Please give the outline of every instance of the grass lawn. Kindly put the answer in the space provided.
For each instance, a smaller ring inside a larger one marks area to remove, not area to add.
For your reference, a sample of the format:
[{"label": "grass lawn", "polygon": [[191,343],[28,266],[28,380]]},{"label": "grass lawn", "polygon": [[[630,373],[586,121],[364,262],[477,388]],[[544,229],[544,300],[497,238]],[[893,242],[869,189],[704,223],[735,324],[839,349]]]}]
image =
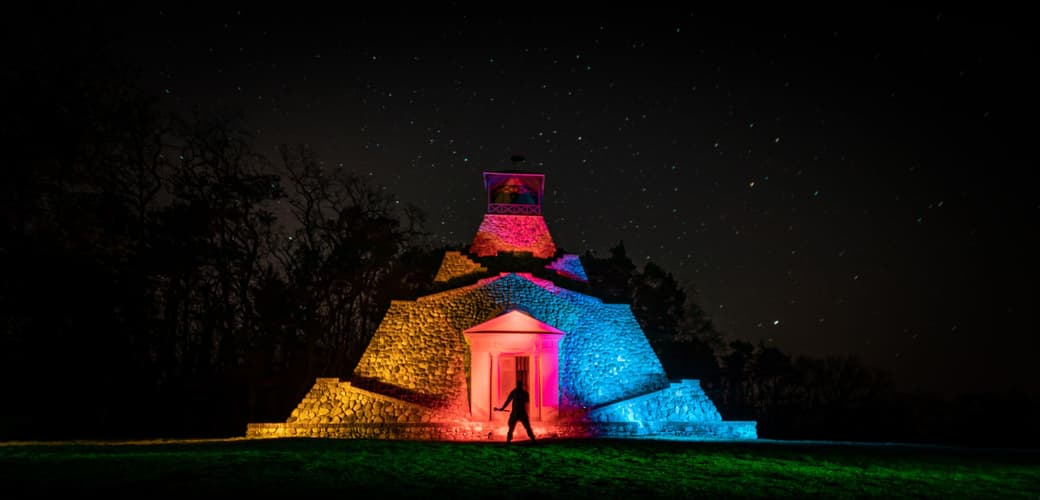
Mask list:
[{"label": "grass lawn", "polygon": [[823,497],[1040,498],[1040,450],[987,450],[924,446],[810,442],[681,442],[650,440],[564,440],[514,444],[302,439],[36,443],[0,443],[0,498],[40,497],[94,492],[115,496],[191,498],[206,494],[233,494],[291,499],[315,493],[343,498],[383,497],[534,499],[557,498]]}]

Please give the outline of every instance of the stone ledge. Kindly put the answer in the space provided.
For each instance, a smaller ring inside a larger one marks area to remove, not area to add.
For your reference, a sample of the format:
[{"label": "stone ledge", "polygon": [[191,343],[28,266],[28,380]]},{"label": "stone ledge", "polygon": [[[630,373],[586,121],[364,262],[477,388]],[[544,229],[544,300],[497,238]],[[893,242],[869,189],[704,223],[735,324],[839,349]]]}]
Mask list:
[{"label": "stone ledge", "polygon": [[[323,424],[252,423],[247,426],[246,438],[284,438],[307,437],[334,439],[379,439],[402,440],[459,441],[498,441],[504,440],[505,429],[504,425],[482,422],[445,423]],[[716,440],[757,440],[756,421],[725,421],[720,422],[670,422],[656,426],[654,431],[638,422],[579,422],[542,425],[533,423],[537,437],[550,439],[603,437],[610,438],[649,438],[709,441]],[[526,440],[526,434],[518,429],[517,440]]]},{"label": "stone ledge", "polygon": [[404,440],[465,441],[486,440],[490,428],[480,423],[445,424],[441,423],[385,423],[381,424],[367,423],[331,424],[287,423],[252,423],[247,426],[246,438],[279,438],[306,437],[340,439],[379,439]]},{"label": "stone ledge", "polygon": [[442,262],[434,278],[434,282],[440,283],[444,283],[453,279],[474,274],[485,273],[489,270],[475,262],[467,256],[458,251],[447,251],[444,255]]},{"label": "stone ledge", "polygon": [[429,411],[427,407],[390,396],[385,395],[368,390],[360,388],[351,384],[351,382],[341,382],[340,385],[350,392],[358,393],[370,398],[387,402],[409,408],[422,411]]},{"label": "stone ledge", "polygon": [[[650,392],[625,399],[604,404],[590,409],[589,416],[592,420],[600,422],[617,421],[616,417],[612,418],[612,412],[618,412],[623,415],[631,412],[624,412],[626,408],[631,409],[641,405],[652,405],[656,403],[657,409],[666,413],[673,413],[668,411],[672,407],[682,404],[686,415],[654,415],[653,410],[638,412],[645,419],[652,419],[658,425],[668,422],[720,422],[722,419],[715,406],[704,392],[698,379],[683,379],[679,381],[671,381],[668,386]],[[692,403],[695,408],[709,406],[710,410],[709,414],[695,420],[688,420],[691,416],[688,406]],[[679,400],[675,397],[678,391],[686,391]],[[622,417],[620,421],[631,420],[631,417]]]}]

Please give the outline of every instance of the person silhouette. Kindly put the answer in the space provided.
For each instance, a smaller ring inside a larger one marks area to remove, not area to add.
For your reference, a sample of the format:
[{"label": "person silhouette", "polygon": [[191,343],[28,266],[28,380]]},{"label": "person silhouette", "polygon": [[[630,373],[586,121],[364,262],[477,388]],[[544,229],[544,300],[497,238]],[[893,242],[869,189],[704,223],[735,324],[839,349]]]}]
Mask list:
[{"label": "person silhouette", "polygon": [[523,387],[523,382],[521,378],[516,381],[516,388],[511,391],[506,400],[499,408],[494,408],[498,411],[505,411],[505,408],[512,403],[512,409],[508,421],[507,444],[511,442],[516,424],[520,421],[531,441],[535,441],[535,437],[530,424],[526,406],[529,400],[529,394]]}]

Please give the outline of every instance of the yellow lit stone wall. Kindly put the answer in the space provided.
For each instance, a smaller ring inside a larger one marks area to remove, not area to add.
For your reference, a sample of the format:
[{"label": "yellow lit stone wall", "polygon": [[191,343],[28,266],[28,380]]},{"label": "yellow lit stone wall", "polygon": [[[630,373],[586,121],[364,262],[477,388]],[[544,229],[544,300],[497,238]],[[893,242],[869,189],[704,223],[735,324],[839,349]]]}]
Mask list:
[{"label": "yellow lit stone wall", "polygon": [[430,422],[429,411],[420,406],[354,387],[348,382],[342,382],[337,378],[318,378],[315,384],[290,415],[286,423],[301,424],[336,424],[357,422],[376,423],[407,423]]},{"label": "yellow lit stone wall", "polygon": [[446,251],[440,267],[434,279],[435,282],[446,282],[456,278],[472,274],[488,272],[487,268],[480,265],[458,251]]},{"label": "yellow lit stone wall", "polygon": [[437,302],[428,302],[420,301],[393,301],[355,370],[352,382],[359,387],[445,412],[468,412],[468,397],[467,384],[468,346],[460,330],[452,328],[447,311]]}]

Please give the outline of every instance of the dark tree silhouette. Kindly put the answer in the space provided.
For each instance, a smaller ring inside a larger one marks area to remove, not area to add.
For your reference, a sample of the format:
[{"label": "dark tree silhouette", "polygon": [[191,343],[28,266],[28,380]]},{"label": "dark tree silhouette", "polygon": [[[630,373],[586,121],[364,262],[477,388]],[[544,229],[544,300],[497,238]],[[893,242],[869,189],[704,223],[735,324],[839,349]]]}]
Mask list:
[{"label": "dark tree silhouette", "polygon": [[707,378],[706,383],[713,383],[718,372],[717,349],[722,345],[722,336],[687,289],[680,285],[673,275],[655,263],[649,262],[639,269],[627,255],[623,241],[611,248],[609,256],[600,258],[589,250],[581,260],[589,277],[590,291],[607,301],[630,303],[636,318],[665,368],[667,375],[672,378]]},{"label": "dark tree silhouette", "polygon": [[280,148],[281,166],[292,194],[288,201],[294,229],[279,247],[278,257],[294,299],[293,323],[308,350],[308,360],[316,374],[349,376],[392,298],[388,293],[396,261],[405,254],[410,241],[420,233],[421,217],[413,207],[398,213],[392,196],[347,170],[326,167],[313,152],[302,146]]},{"label": "dark tree silhouette", "polygon": [[634,278],[634,286],[632,292],[632,306],[640,324],[671,378],[690,378],[699,379],[715,375],[718,370],[716,351],[721,344],[721,335],[691,295],[677,281],[674,276],[653,262],[648,262]]},{"label": "dark tree silhouette", "polygon": [[603,258],[596,257],[595,253],[589,250],[582,259],[591,289],[607,302],[631,302],[633,295],[634,280],[637,269],[627,254],[623,242],[619,242],[616,246],[609,249],[610,255]]},{"label": "dark tree silhouette", "polygon": [[[211,435],[237,434],[257,415],[283,419],[315,376],[347,375],[389,301],[391,289],[406,290],[417,279],[401,266],[423,254],[407,247],[420,233],[421,215],[411,207],[399,212],[387,193],[346,172],[322,171],[315,155],[293,164],[286,148],[278,166],[257,153],[237,114],[222,109],[181,117],[160,111],[157,100],[138,91],[123,74],[91,58],[73,61],[59,57],[13,72],[4,85],[14,92],[2,139],[15,162],[1,173],[0,310],[3,319],[2,388],[16,405],[0,417],[1,438]],[[76,386],[58,398],[38,387],[64,387],[71,382]],[[277,217],[288,205],[297,218],[286,228]]]}]

